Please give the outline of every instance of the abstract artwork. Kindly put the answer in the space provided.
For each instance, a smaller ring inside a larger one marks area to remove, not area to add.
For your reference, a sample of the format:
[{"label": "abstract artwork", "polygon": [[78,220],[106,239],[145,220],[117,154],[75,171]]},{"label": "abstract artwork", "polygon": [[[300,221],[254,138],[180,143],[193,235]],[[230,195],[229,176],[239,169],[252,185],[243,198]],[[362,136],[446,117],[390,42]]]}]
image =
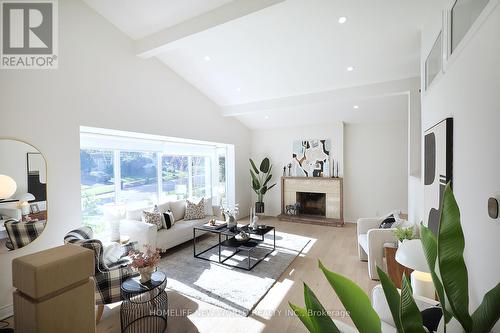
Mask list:
[{"label": "abstract artwork", "polygon": [[440,214],[444,191],[446,184],[452,181],[453,145],[453,118],[447,118],[429,129],[425,131],[424,142],[424,223],[436,236],[439,229]]},{"label": "abstract artwork", "polygon": [[330,177],[330,158],[331,144],[329,139],[325,139],[323,140],[297,140],[293,142],[292,167],[294,171],[294,175],[297,177]]}]

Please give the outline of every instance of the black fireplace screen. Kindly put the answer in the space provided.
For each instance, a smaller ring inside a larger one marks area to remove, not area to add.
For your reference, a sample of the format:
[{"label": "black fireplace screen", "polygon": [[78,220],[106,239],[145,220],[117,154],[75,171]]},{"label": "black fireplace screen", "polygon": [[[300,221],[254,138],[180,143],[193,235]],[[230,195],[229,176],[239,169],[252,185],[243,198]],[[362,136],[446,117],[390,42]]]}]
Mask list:
[{"label": "black fireplace screen", "polygon": [[300,202],[300,214],[322,216],[326,216],[326,194],[324,193],[299,192],[296,192],[296,199],[299,204]]}]

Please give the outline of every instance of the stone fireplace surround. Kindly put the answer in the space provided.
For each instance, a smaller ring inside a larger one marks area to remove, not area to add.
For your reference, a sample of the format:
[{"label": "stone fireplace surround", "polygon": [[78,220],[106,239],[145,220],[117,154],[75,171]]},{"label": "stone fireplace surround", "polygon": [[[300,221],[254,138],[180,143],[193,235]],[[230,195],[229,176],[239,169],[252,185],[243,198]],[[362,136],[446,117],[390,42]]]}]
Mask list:
[{"label": "stone fireplace surround", "polygon": [[[343,214],[343,178],[306,177],[281,177],[281,213],[278,218],[285,221],[309,223],[325,225],[340,226],[344,225]],[[294,204],[298,201],[297,192],[320,193],[325,193],[325,216],[304,214],[294,215],[287,215],[285,207]]]}]

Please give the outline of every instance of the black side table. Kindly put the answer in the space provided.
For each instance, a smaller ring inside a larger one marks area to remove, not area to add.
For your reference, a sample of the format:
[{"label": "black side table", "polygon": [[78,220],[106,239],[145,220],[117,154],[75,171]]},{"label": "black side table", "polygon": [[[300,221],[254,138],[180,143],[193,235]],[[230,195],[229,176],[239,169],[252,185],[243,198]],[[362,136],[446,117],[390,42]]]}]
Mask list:
[{"label": "black side table", "polygon": [[166,274],[160,271],[152,273],[151,281],[142,284],[139,282],[140,276],[135,277],[125,280],[121,286],[121,291],[123,299],[120,310],[121,326],[122,332],[164,332],[167,326],[168,299],[165,290],[167,281]]}]

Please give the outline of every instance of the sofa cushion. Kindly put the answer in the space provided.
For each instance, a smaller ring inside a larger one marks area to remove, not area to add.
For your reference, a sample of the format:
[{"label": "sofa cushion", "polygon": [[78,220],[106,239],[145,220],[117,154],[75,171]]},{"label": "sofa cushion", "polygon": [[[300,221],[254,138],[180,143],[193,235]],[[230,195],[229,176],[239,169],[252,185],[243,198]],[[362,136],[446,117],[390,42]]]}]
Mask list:
[{"label": "sofa cushion", "polygon": [[179,201],[174,201],[169,203],[170,207],[170,209],[174,215],[175,221],[178,221],[184,219],[186,208],[186,200],[177,200]]},{"label": "sofa cushion", "polygon": [[170,208],[170,203],[168,202],[164,202],[166,203],[159,204],[157,205],[158,209],[158,210],[160,213],[164,213],[168,211]]},{"label": "sofa cushion", "polygon": [[127,209],[126,215],[126,219],[129,220],[143,221],[142,220],[142,212],[146,210],[147,211],[151,210],[152,207],[147,207],[145,208],[131,209]]},{"label": "sofa cushion", "polygon": [[212,206],[212,216],[215,216],[215,218],[222,219],[222,210],[220,206]]},{"label": "sofa cushion", "polygon": [[106,266],[109,266],[119,261],[124,253],[123,254],[124,250],[121,244],[116,242],[111,242],[107,244],[103,244],[103,259]]},{"label": "sofa cushion", "polygon": [[396,221],[396,220],[393,214],[391,214],[382,221],[379,227],[384,229],[389,228],[393,227],[392,226]]},{"label": "sofa cushion", "polygon": [[185,216],[184,219],[189,220],[197,219],[201,219],[205,217],[205,203],[204,199],[202,199],[196,204],[194,203],[189,200],[187,200]]},{"label": "sofa cushion", "polygon": [[169,229],[174,225],[175,221],[175,219],[173,214],[169,209],[168,211],[163,213],[164,219],[164,224],[165,222],[164,228]]},{"label": "sofa cushion", "polygon": [[359,244],[367,254],[368,252],[368,235],[366,234],[359,234],[358,237],[358,242]]},{"label": "sofa cushion", "polygon": [[426,309],[425,309],[421,312],[423,324],[427,329],[430,332],[436,332],[437,330],[442,317],[442,309],[439,307],[431,307]]},{"label": "sofa cushion", "polygon": [[163,214],[157,211],[150,212],[146,211],[143,211],[143,215],[142,217],[144,222],[156,225],[158,231],[164,227]]},{"label": "sofa cushion", "polygon": [[205,203],[204,207],[206,216],[210,216],[214,215],[212,203],[212,198],[210,197],[211,198],[206,198],[204,199]]},{"label": "sofa cushion", "polygon": [[[171,248],[185,242],[192,240],[193,236],[193,227],[202,225],[205,223],[207,223],[209,218],[193,220],[184,220],[176,221],[174,225],[169,229],[162,229],[157,232],[156,242],[156,246],[164,250]],[[198,232],[197,235],[198,236],[202,234],[202,232]]]}]

